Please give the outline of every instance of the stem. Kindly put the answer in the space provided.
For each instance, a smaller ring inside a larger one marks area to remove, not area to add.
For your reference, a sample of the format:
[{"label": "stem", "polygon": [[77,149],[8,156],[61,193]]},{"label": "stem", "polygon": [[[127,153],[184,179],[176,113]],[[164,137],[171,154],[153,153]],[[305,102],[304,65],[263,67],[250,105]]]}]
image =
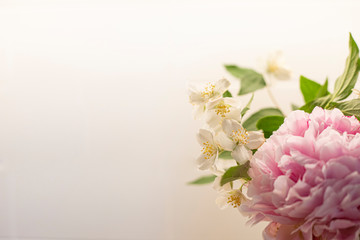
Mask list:
[{"label": "stem", "polygon": [[242,189],[245,184],[249,182],[247,181],[246,181],[243,183],[242,184],[239,189],[242,193]]},{"label": "stem", "polygon": [[277,108],[281,110],[281,109],[277,101],[273,95],[269,86],[267,86],[267,91],[270,98],[273,103]]},{"label": "stem", "polygon": [[270,98],[274,105],[284,114],[284,112],[281,108],[279,104],[273,94],[270,88],[271,83],[270,75],[269,77],[268,75],[268,77],[270,80],[269,82],[270,84],[268,84],[266,86],[267,91]]}]

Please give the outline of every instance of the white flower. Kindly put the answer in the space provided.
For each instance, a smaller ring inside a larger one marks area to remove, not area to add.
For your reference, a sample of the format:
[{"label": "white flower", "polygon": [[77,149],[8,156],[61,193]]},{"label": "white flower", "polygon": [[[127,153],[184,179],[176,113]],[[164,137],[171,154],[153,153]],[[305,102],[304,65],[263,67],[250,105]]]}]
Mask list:
[{"label": "white flower", "polygon": [[214,166],[210,168],[210,170],[213,174],[217,176],[214,181],[213,184],[213,188],[218,191],[228,191],[232,189],[231,183],[230,182],[225,184],[222,187],[221,184],[221,179],[224,174],[226,171],[228,169],[237,165],[236,161],[232,159],[224,159],[218,158],[215,165],[212,165]]},{"label": "white flower", "polygon": [[241,104],[239,98],[219,98],[219,99],[212,101],[207,104],[207,110],[208,108],[207,114],[206,121],[209,126],[214,129],[215,129],[221,125],[223,120],[226,119],[233,119],[239,121],[241,120],[241,107],[240,109]]},{"label": "white flower", "polygon": [[198,134],[197,137],[199,143],[202,147],[201,152],[203,153],[198,157],[197,162],[199,169],[204,170],[209,169],[213,166],[215,162],[218,157],[218,147],[214,140],[214,136],[213,136],[212,132],[209,131],[205,129],[200,129]]},{"label": "white flower", "polygon": [[225,184],[222,187],[220,183],[221,181],[222,176],[224,173],[224,171],[221,175],[217,175],[217,176],[214,181],[213,183],[213,187],[216,191],[220,192],[233,190],[232,189],[230,182]]},{"label": "white flower", "polygon": [[230,85],[229,81],[225,79],[221,79],[217,81],[212,83],[208,83],[208,84],[204,86],[194,85],[193,84],[189,86],[189,95],[190,103],[192,103],[195,107],[194,112],[195,118],[198,118],[202,116],[206,109],[206,104],[210,101],[222,97],[223,93],[227,90]]},{"label": "white flower", "polygon": [[231,206],[235,208],[238,208],[241,204],[243,202],[248,200],[241,190],[237,189],[233,189],[235,190],[225,191],[221,192],[219,197],[216,200],[217,205],[222,209],[227,208],[225,207]]},{"label": "white flower", "polygon": [[[238,165],[236,161],[233,159],[223,159],[219,157],[213,166],[209,169],[214,175],[218,176],[222,176],[225,172],[226,170],[230,168]],[[223,150],[219,141],[218,135],[217,134],[214,138],[219,150],[219,156],[220,156],[222,150]]]},{"label": "white flower", "polygon": [[283,63],[282,53],[279,51],[278,51],[274,53],[269,55],[269,56],[266,63],[266,71],[268,74],[273,76],[279,80],[287,80],[291,77],[291,73],[289,69],[284,66]]},{"label": "white flower", "polygon": [[217,175],[213,183],[213,188],[217,191],[219,192],[220,196],[216,199],[216,203],[219,207],[219,208],[223,209],[230,205],[236,207],[240,206],[241,200],[246,198],[245,196],[241,196],[239,196],[239,191],[241,195],[242,195],[241,190],[233,190],[230,182],[226,183],[222,187],[220,183],[222,177],[224,173],[223,171],[217,171],[217,173],[213,173]]},{"label": "white flower", "polygon": [[238,122],[234,120],[230,119],[225,119],[222,124],[223,131],[227,135],[228,139],[222,137],[219,143],[225,150],[232,151],[231,155],[239,164],[243,164],[251,159],[252,153],[250,149],[256,149],[260,147],[264,143],[265,139],[263,133],[256,131],[248,131]]}]

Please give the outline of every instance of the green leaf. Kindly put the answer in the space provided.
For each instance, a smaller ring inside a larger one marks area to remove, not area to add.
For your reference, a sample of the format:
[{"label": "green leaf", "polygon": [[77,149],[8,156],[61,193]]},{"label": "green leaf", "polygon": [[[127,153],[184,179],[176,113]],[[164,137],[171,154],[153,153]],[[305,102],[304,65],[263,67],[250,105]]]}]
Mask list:
[{"label": "green leaf", "polygon": [[223,151],[219,154],[219,158],[226,159],[233,159],[232,155],[231,157],[231,152],[229,151]]},{"label": "green leaf", "polygon": [[239,92],[238,95],[242,95],[253,92],[257,90],[265,87],[266,85],[265,81],[262,75],[255,71],[251,69],[246,68],[242,68],[235,65],[225,65],[225,67],[230,74],[239,79],[240,79],[241,83],[241,87]]},{"label": "green leaf", "polygon": [[276,108],[264,108],[252,114],[247,120],[243,122],[243,127],[249,131],[259,130],[256,128],[256,124],[258,120],[266,116],[284,116],[280,110]]},{"label": "green leaf", "polygon": [[299,106],[294,104],[291,104],[291,107],[292,111],[298,110],[299,108]]},{"label": "green leaf", "polygon": [[300,76],[300,89],[302,93],[305,103],[307,103],[315,99],[317,93],[321,87],[322,86],[318,83],[307,78],[303,76]]},{"label": "green leaf", "polygon": [[327,78],[325,82],[322,86],[318,83],[303,76],[300,76],[300,87],[305,103],[308,103],[316,99],[324,96],[329,95],[329,93],[327,89],[328,87],[328,82]]},{"label": "green leaf", "polygon": [[208,176],[203,176],[195,180],[188,183],[188,184],[195,185],[200,185],[212,183],[215,180],[216,176],[214,175],[206,175]]},{"label": "green leaf", "polygon": [[311,113],[313,109],[317,106],[324,108],[326,108],[330,101],[332,95],[329,95],[319,98],[307,103],[300,108],[300,110],[302,110],[306,112]]},{"label": "green leaf", "polygon": [[284,117],[282,116],[267,116],[263,118],[259,119],[256,125],[258,127],[256,128],[263,130],[265,138],[269,138],[272,134],[274,130],[275,131],[282,125],[284,121]]},{"label": "green leaf", "polygon": [[250,108],[251,103],[252,103],[254,97],[254,93],[253,93],[249,101],[246,106],[242,109],[241,113],[241,117],[243,117]]},{"label": "green leaf", "polygon": [[359,56],[359,49],[351,34],[350,33],[349,43],[349,47],[350,51],[349,55],[346,60],[345,69],[342,75],[337,79],[335,83],[334,92],[330,102],[343,100],[344,99],[348,97],[351,93],[351,89],[353,89],[355,85],[358,75],[360,63]]},{"label": "green leaf", "polygon": [[245,164],[237,166],[232,167],[227,170],[224,174],[221,179],[220,184],[222,186],[227,183],[240,179],[251,180],[251,179],[247,173],[250,165],[248,160]]},{"label": "green leaf", "polygon": [[227,89],[227,91],[223,93],[223,97],[225,98],[228,97],[232,97],[232,95]]},{"label": "green leaf", "polygon": [[326,79],[325,83],[322,85],[321,86],[318,90],[316,94],[315,98],[320,98],[326,96],[330,94],[328,91],[328,79]]},{"label": "green leaf", "polygon": [[350,116],[354,116],[359,119],[360,119],[360,99],[354,99],[349,101],[338,103],[331,103],[332,106],[337,108],[341,110],[345,115]]}]

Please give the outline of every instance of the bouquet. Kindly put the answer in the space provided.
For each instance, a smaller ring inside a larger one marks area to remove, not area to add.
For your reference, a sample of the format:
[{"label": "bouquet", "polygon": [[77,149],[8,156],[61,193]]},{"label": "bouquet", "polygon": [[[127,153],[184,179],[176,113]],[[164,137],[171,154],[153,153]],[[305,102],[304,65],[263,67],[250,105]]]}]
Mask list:
[{"label": "bouquet", "polygon": [[190,183],[195,184],[213,183],[214,188],[220,193],[216,202],[222,208],[229,206],[236,208],[249,219],[250,225],[263,221],[269,222],[263,233],[263,239],[281,239],[285,240],[296,239],[359,239],[360,226],[360,106],[359,91],[354,89],[360,68],[359,50],[350,33],[349,45],[350,53],[346,60],[345,71],[336,79],[332,94],[328,90],[328,79],[322,85],[301,75],[300,80],[300,89],[305,102],[301,107],[293,106],[293,110],[286,117],[272,96],[275,107],[261,109],[249,116],[246,112],[250,109],[255,90],[266,88],[271,92],[268,77],[284,79],[289,77],[289,71],[275,58],[269,60],[266,71],[262,74],[251,69],[230,65],[224,66],[234,77],[240,80],[241,86],[237,95],[252,94],[248,103],[242,105],[237,96],[233,96],[228,90],[230,83],[225,78],[203,86],[193,85],[189,86],[189,98],[194,107],[195,118],[204,120],[205,126],[197,133],[197,138],[202,148],[200,156],[196,160],[199,169],[208,171],[212,174],[204,176]]}]

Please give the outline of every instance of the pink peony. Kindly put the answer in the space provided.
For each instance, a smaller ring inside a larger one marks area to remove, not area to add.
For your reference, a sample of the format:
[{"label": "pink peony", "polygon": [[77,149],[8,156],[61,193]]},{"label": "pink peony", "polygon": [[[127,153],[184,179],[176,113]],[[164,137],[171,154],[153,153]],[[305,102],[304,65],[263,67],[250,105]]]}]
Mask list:
[{"label": "pink peony", "polygon": [[240,209],[244,212],[251,214],[250,223],[254,224],[263,220],[271,222],[263,233],[264,239],[281,239],[285,240],[294,239],[359,239],[360,227],[360,122],[354,117],[345,117],[339,109],[326,110],[316,107],[311,114],[300,111],[294,111],[286,118],[284,123],[263,145],[254,155],[249,172],[252,179],[248,187],[248,195],[252,200],[241,205]]}]

